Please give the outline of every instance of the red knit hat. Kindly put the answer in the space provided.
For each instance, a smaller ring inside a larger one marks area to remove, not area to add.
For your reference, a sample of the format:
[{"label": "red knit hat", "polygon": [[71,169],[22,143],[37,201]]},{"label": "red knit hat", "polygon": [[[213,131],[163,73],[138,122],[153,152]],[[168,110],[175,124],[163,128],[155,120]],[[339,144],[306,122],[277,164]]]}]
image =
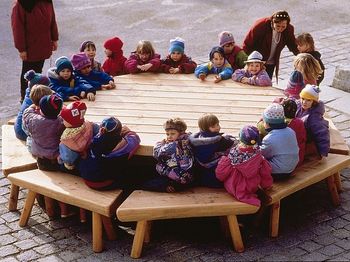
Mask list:
[{"label": "red knit hat", "polygon": [[109,39],[104,42],[104,46],[105,48],[111,50],[114,54],[114,52],[117,53],[121,51],[122,51],[123,43],[118,37],[114,37],[114,38]]},{"label": "red knit hat", "polygon": [[87,109],[86,105],[84,102],[80,101],[74,101],[62,109],[60,115],[64,121],[68,122],[73,128],[81,126],[84,122],[84,116]]}]

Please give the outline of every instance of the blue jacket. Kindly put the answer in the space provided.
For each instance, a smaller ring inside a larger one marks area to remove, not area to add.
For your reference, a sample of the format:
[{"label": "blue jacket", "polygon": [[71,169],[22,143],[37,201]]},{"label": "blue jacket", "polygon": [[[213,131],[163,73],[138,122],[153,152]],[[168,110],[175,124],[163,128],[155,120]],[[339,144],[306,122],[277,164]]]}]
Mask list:
[{"label": "blue jacket", "polygon": [[79,71],[75,71],[76,76],[80,77],[87,82],[97,90],[101,90],[101,85],[105,85],[109,83],[109,81],[113,81],[113,78],[109,75],[107,73],[94,70],[91,70],[88,76],[80,73]]},{"label": "blue jacket", "polygon": [[210,62],[203,64],[199,65],[195,70],[195,75],[198,79],[199,75],[204,73],[206,75],[211,74],[215,74],[220,76],[222,80],[230,79],[233,73],[233,70],[230,64],[225,60],[225,62],[223,66],[221,67],[215,67],[212,62]]},{"label": "blue jacket", "polygon": [[22,124],[22,118],[24,110],[26,109],[33,104],[33,103],[29,96],[30,92],[29,87],[28,89],[27,87],[26,92],[23,102],[22,102],[20,110],[18,114],[14,125],[14,129],[16,137],[21,140],[26,141],[27,137],[27,134],[23,131]]},{"label": "blue jacket", "polygon": [[52,68],[48,69],[48,76],[50,80],[50,88],[58,94],[64,101],[68,100],[69,96],[76,96],[80,97],[80,93],[83,91],[87,93],[92,93],[96,94],[96,89],[87,82],[80,77],[76,76],[72,73],[72,77],[68,80],[67,81],[60,78],[58,74],[56,72],[56,68]]}]

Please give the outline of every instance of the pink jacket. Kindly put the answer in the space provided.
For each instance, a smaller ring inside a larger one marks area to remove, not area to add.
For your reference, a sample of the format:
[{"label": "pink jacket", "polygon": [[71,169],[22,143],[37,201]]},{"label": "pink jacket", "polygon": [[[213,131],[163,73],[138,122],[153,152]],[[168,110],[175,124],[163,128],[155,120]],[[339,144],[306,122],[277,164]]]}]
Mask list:
[{"label": "pink jacket", "polygon": [[139,58],[137,54],[133,52],[127,60],[125,61],[124,66],[127,73],[133,74],[137,73],[141,73],[144,72],[137,68],[138,65],[142,65],[144,64],[151,63],[152,65],[152,67],[146,72],[158,72],[159,69],[161,64],[160,57],[160,55],[158,54],[154,54],[154,56],[149,59],[150,60],[146,62],[142,62]]},{"label": "pink jacket", "polygon": [[267,188],[271,186],[273,182],[272,178],[271,173],[272,168],[268,161],[262,156],[261,151],[248,160],[244,162],[233,165],[229,157],[224,155],[220,160],[216,169],[216,176],[220,181],[224,182],[224,186],[228,193],[234,196],[238,200],[245,203],[257,206],[260,206],[260,201],[256,195],[259,185],[263,188]]}]

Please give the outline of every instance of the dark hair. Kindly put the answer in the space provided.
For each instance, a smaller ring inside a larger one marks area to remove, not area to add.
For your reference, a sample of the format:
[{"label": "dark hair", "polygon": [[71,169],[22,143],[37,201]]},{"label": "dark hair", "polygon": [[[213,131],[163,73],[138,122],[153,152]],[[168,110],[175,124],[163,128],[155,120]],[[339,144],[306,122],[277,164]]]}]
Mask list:
[{"label": "dark hair", "polygon": [[87,48],[91,48],[95,50],[96,50],[96,46],[95,46],[94,42],[87,40],[89,41],[85,41],[81,44],[80,51],[81,52],[85,52],[83,51]]},{"label": "dark hair", "polygon": [[284,111],[285,117],[291,119],[295,118],[295,115],[297,110],[297,106],[296,102],[292,99],[288,99],[290,98],[283,100],[282,104]]},{"label": "dark hair", "polygon": [[214,46],[210,52],[209,56],[210,62],[213,58],[215,53],[219,53],[222,57],[225,57],[224,49],[223,48],[219,46],[215,46],[215,48]]},{"label": "dark hair", "polygon": [[287,11],[281,10],[276,12],[271,16],[271,18],[272,22],[277,23],[279,23],[283,21],[287,21],[287,24],[291,23],[290,22],[290,17]]}]

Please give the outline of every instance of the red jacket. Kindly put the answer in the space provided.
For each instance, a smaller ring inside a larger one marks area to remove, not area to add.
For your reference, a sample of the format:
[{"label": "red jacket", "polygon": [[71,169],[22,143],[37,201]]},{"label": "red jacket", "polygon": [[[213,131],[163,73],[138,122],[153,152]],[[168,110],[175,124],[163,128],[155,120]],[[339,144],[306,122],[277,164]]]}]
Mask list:
[{"label": "red jacket", "polygon": [[290,127],[296,134],[297,141],[299,148],[299,159],[298,166],[299,166],[303,163],[305,154],[306,143],[307,137],[306,130],[304,124],[304,123],[301,119],[297,118],[294,118],[289,122],[288,127]]},{"label": "red jacket", "polygon": [[44,1],[39,1],[30,13],[26,12],[17,0],[12,9],[11,22],[15,47],[20,52],[27,51],[27,62],[35,62],[47,59],[51,56],[53,47],[52,41],[58,41],[58,30],[56,22],[54,9],[52,3]]},{"label": "red jacket", "polygon": [[104,47],[112,51],[112,55],[109,57],[107,57],[102,66],[103,71],[111,76],[115,76],[124,74],[125,72],[124,64],[126,60],[126,58],[123,54],[123,49],[122,51],[123,43],[118,37],[113,37],[113,38],[106,40],[104,44]]},{"label": "red jacket", "polygon": [[[263,60],[266,61],[269,57],[271,49],[272,39],[272,29],[271,25],[272,21],[270,17],[259,19],[255,22],[248,32],[244,40],[243,45],[243,49],[248,55],[254,51],[260,52],[263,56]],[[288,49],[295,55],[298,54],[298,50],[294,33],[294,27],[290,24],[288,24],[287,28],[282,32],[280,41],[277,45],[275,53],[276,76],[278,76],[279,62],[280,55],[283,48],[287,45]]]},{"label": "red jacket", "polygon": [[181,60],[177,62],[176,62],[170,58],[170,56],[169,54],[165,60],[161,60],[160,72],[167,73],[169,73],[169,70],[171,67],[180,69],[180,73],[191,74],[189,73],[194,73],[195,69],[197,66],[197,65],[191,58],[186,56],[187,55],[183,54]]},{"label": "red jacket", "polygon": [[150,63],[152,64],[152,67],[146,72],[158,72],[161,63],[160,59],[160,55],[158,54],[154,54],[147,62],[143,62],[138,56],[135,52],[132,52],[130,56],[125,62],[124,66],[127,73],[131,73],[131,74],[144,72],[137,68],[138,64],[139,65]]}]

